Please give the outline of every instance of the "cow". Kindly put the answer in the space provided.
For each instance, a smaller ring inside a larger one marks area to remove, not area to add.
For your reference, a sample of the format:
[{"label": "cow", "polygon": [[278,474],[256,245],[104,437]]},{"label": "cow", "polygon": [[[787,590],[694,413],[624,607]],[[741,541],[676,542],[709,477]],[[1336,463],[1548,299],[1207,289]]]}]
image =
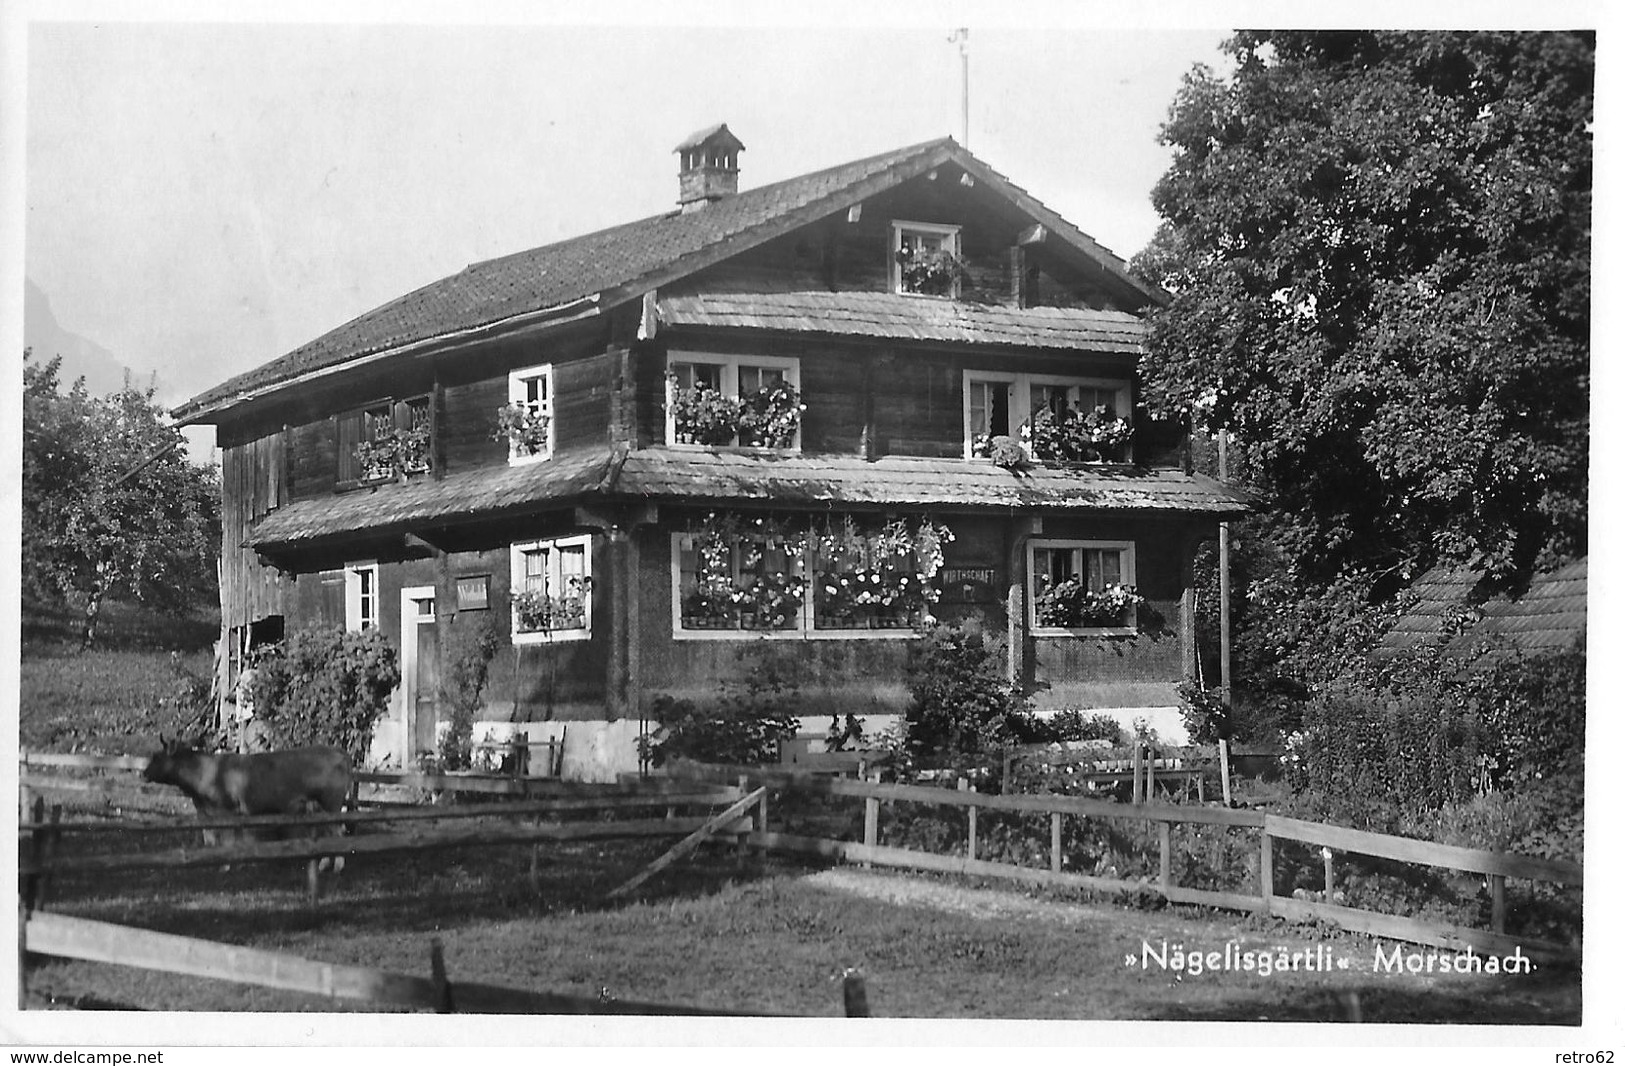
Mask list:
[{"label": "cow", "polygon": [[[194,745],[160,738],[161,749],[151,757],[142,774],[146,781],[176,786],[191,799],[200,819],[222,816],[301,814],[313,811],[337,813],[343,809],[353,784],[349,755],[336,747],[311,747],[248,754],[210,753],[197,750]],[[324,859],[312,867],[312,889],[317,868],[332,865],[335,873],[343,867],[343,858]]]}]

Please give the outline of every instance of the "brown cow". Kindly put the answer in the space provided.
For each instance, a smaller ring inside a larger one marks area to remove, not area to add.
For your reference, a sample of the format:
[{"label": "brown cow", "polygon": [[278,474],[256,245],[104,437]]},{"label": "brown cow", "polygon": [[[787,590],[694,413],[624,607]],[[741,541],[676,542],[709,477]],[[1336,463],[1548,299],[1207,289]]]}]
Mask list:
[{"label": "brown cow", "polygon": [[[147,781],[176,786],[191,799],[200,819],[224,815],[256,815],[301,814],[314,810],[337,813],[342,810],[351,788],[352,772],[348,755],[336,747],[313,747],[249,754],[205,753],[188,744],[161,739],[161,749],[151,757],[142,775]],[[342,869],[342,857],[332,864],[335,870]],[[326,867],[330,860],[322,859],[320,865]]]}]

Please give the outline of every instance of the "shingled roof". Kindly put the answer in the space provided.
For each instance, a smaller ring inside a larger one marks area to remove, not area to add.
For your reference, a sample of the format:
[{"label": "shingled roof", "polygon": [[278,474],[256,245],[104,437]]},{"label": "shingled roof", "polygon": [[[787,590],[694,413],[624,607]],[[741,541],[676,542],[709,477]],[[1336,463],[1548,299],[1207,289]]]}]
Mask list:
[{"label": "shingled roof", "polygon": [[1138,316],[1121,311],[1052,307],[1018,308],[943,300],[925,300],[895,293],[811,291],[807,292],[702,294],[667,297],[658,300],[658,320],[666,325],[740,328],[934,342],[954,342],[1115,352],[1139,355],[1146,326]]},{"label": "shingled roof", "polygon": [[1019,474],[987,462],[890,456],[871,462],[855,456],[797,456],[652,448],[635,451],[616,461],[603,453],[560,458],[542,464],[475,469],[371,490],[297,501],[271,513],[255,527],[248,544],[263,550],[290,549],[340,535],[401,533],[457,525],[505,513],[521,513],[587,497],[798,506],[931,506],[971,510],[1036,508],[1127,513],[1174,513],[1237,517],[1249,508],[1244,495],[1211,479],[1178,471],[1119,466],[1036,467]]},{"label": "shingled roof", "polygon": [[352,361],[425,344],[452,343],[475,332],[496,333],[559,313],[591,313],[614,305],[848,206],[950,161],[1004,193],[1066,244],[1094,260],[1119,283],[1152,301],[1162,294],[1130,275],[1122,260],[946,137],[727,196],[695,212],[674,211],[552,244],[475,264],[366,313],[279,358],[202,393],[173,410],[182,424],[205,421],[236,403],[273,390],[312,373],[330,370]]},{"label": "shingled roof", "polygon": [[1587,560],[1583,558],[1534,577],[1524,594],[1514,597],[1490,591],[1481,572],[1464,567],[1442,566],[1430,570],[1410,586],[1417,602],[1391,627],[1375,653],[1380,658],[1390,658],[1419,650],[1438,648],[1444,656],[1473,661],[1474,666],[1488,666],[1517,655],[1536,656],[1583,646],[1586,632],[1587,592]]}]

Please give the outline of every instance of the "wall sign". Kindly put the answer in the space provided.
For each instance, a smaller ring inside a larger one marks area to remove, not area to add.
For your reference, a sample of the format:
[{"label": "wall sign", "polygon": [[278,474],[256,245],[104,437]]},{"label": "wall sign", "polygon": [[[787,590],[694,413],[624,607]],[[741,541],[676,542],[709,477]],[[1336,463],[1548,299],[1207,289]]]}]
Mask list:
[{"label": "wall sign", "polygon": [[479,575],[468,577],[459,577],[456,581],[456,603],[458,611],[479,610],[486,610],[489,606],[490,575]]}]

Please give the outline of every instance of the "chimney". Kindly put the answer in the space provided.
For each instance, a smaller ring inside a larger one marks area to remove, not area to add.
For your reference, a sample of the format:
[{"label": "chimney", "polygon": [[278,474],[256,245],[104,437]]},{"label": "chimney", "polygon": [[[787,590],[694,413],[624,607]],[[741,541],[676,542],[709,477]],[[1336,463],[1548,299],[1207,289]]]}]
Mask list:
[{"label": "chimney", "polygon": [[698,131],[679,144],[674,151],[680,156],[680,187],[679,204],[684,213],[703,209],[707,204],[738,192],[738,154],[745,147],[728,129],[725,123]]}]

